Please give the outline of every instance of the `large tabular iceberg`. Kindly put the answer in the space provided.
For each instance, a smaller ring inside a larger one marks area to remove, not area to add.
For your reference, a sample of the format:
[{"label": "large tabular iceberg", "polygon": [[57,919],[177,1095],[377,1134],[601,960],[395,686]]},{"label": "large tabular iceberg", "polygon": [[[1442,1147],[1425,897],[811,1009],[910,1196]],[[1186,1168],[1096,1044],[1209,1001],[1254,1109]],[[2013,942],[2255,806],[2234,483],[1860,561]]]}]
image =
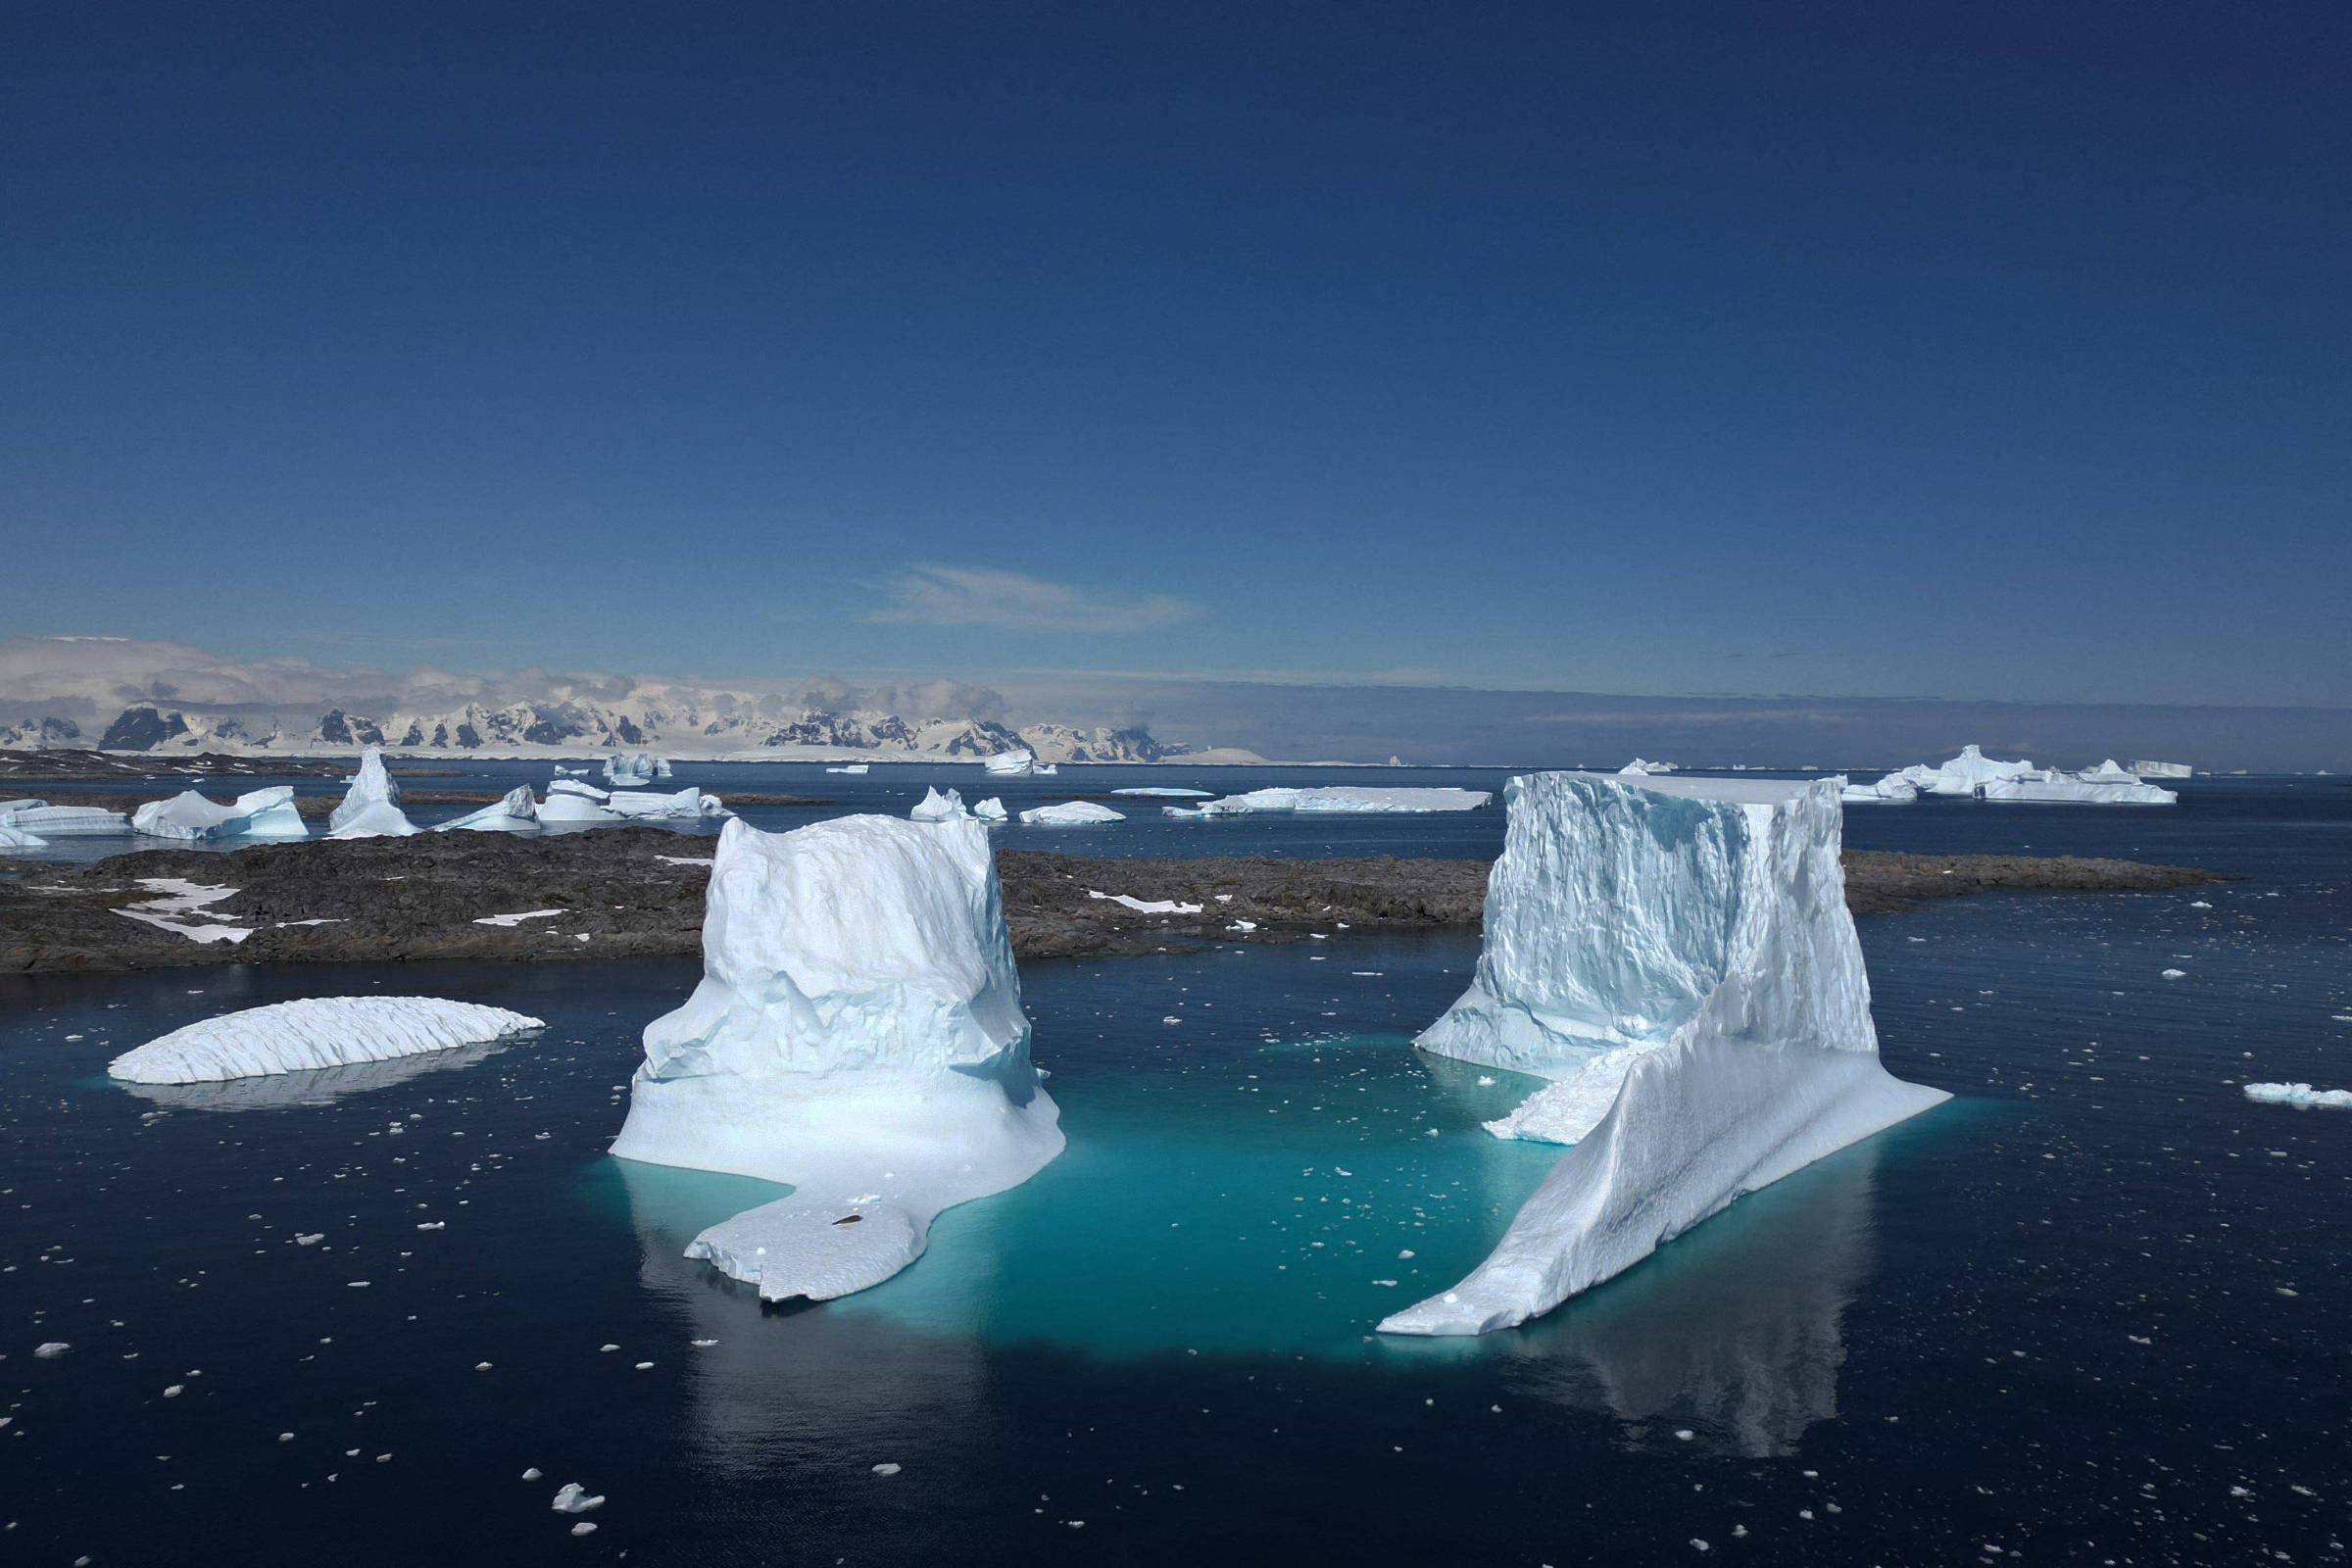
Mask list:
[{"label": "large tabular iceberg", "polygon": [[38,801],[11,802],[8,808],[0,809],[0,827],[10,827],[50,839],[74,836],[112,836],[131,833],[132,829],[124,813],[100,808],[50,804]]},{"label": "large tabular iceberg", "polygon": [[1071,826],[1094,825],[1126,820],[1123,813],[1095,802],[1071,801],[1021,810],[1018,818],[1024,826]]},{"label": "large tabular iceberg", "polygon": [[423,997],[338,997],[302,1000],[231,1012],[174,1030],[115,1059],[107,1069],[114,1079],[152,1084],[185,1084],[370,1062],[486,1042],[543,1026],[539,1019],[496,1007]]},{"label": "large tabular iceberg", "polygon": [[1190,817],[1287,812],[1348,814],[1413,813],[1467,810],[1483,808],[1493,799],[1490,792],[1451,788],[1384,788],[1336,786],[1313,788],[1272,787],[1205,801],[1198,807],[1163,807],[1166,816]]},{"label": "large tabular iceberg", "polygon": [[2095,769],[2077,774],[2054,772],[2044,777],[2030,777],[1990,781],[1983,787],[1980,798],[1987,802],[2104,805],[2177,805],[2178,795],[2118,769],[2108,774]]},{"label": "large tabular iceberg", "polygon": [[1025,749],[1016,749],[987,757],[983,765],[989,774],[999,776],[1021,776],[1031,772],[1036,760],[1033,753]]},{"label": "large tabular iceberg", "polygon": [[1511,781],[1506,846],[1490,878],[1482,955],[1469,990],[1417,1043],[1426,1051],[1554,1079],[1499,1130],[1573,1143],[1483,1264],[1458,1286],[1383,1321],[1386,1333],[1470,1335],[1522,1322],[1624,1269],[1740,1197],[1948,1098],[1941,1092],[1894,1080],[1880,1064],[1861,953],[1843,901],[1838,782],[1724,782],[1545,773]]},{"label": "large tabular iceberg", "polygon": [[2143,778],[2188,778],[2193,776],[2193,769],[2189,764],[2153,760],[2134,760],[2129,764],[2129,772]]},{"label": "large tabular iceberg", "polygon": [[410,835],[418,831],[398,807],[399,789],[386,770],[380,747],[371,745],[365,749],[358,773],[350,780],[345,798],[330,814],[328,837],[339,839]]},{"label": "large tabular iceberg", "polygon": [[434,831],[480,831],[534,832],[538,826],[537,808],[529,785],[519,785],[496,803],[438,825]]},{"label": "large tabular iceberg", "polygon": [[308,838],[308,830],[294,806],[291,786],[277,786],[240,795],[232,805],[221,806],[191,790],[167,801],[146,803],[138,808],[131,819],[131,831],[142,835],[193,840],[238,837],[264,839]]},{"label": "large tabular iceberg", "polygon": [[686,1004],[648,1026],[627,1118],[612,1152],[622,1158],[748,1175],[793,1185],[793,1194],[706,1230],[688,1250],[772,1298],[828,1298],[880,1283],[922,1252],[932,1219],[944,1208],[1022,1183],[1063,1149],[1056,1110],[1028,1059],[1029,1035],[986,829],[966,816],[930,823],[856,814],[774,836],[730,819],[718,837],[704,924],[705,977]]}]

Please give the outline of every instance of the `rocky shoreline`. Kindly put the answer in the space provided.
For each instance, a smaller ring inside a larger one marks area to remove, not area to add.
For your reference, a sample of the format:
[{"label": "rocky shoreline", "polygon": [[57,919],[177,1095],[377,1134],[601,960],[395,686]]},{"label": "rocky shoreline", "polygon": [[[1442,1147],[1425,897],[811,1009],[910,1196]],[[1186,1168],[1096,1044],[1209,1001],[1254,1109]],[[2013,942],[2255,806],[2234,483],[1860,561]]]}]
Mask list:
[{"label": "rocky shoreline", "polygon": [[[697,954],[712,840],[643,826],[532,837],[469,834],[264,845],[225,854],[157,847],[80,866],[0,859],[0,973],[91,972],[262,961],[393,961],[433,958],[569,960]],[[1023,958],[1125,956],[1222,941],[1288,942],[1346,929],[1474,928],[1481,917],[1488,861],[1405,858],[1301,859],[1243,857],[1191,859],[1114,859],[1004,849],[997,856],[1015,954]],[[1896,912],[1924,899],[2004,890],[2150,892],[2234,879],[2220,872],[2112,860],[2010,856],[1939,857],[1847,852],[1847,904],[1858,913]],[[229,927],[249,935],[199,942],[185,928]],[[184,888],[234,890],[190,906]],[[1176,907],[1141,911],[1119,899]]]}]

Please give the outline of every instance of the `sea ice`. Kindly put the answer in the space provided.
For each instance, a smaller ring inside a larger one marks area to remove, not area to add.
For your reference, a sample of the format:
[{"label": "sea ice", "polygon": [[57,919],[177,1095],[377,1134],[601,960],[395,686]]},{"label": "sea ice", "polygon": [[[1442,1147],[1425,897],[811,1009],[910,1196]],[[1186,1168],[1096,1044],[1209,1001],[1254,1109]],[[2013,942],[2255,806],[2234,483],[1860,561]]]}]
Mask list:
[{"label": "sea ice", "polygon": [[927,789],[926,797],[908,812],[910,820],[921,822],[934,822],[968,818],[971,813],[964,808],[959,792],[952,789],[942,794],[936,787]]},{"label": "sea ice", "polygon": [[1095,802],[1071,801],[1022,810],[1018,816],[1022,824],[1050,826],[1092,825],[1126,820],[1123,813]]},{"label": "sea ice", "polygon": [[496,1007],[431,998],[371,996],[313,998],[235,1011],[179,1028],[116,1058],[108,1068],[110,1076],[130,1082],[175,1084],[211,1081],[373,1061],[486,1042],[542,1026],[541,1020]]},{"label": "sea ice", "polygon": [[1451,788],[1376,788],[1339,786],[1314,788],[1273,787],[1206,801],[1197,808],[1179,807],[1162,808],[1165,815],[1176,816],[1215,816],[1276,812],[1324,813],[1365,813],[1455,811],[1481,808],[1493,799],[1490,792]]},{"label": "sea ice", "polygon": [[2248,1083],[2242,1087],[2246,1099],[2263,1102],[2281,1103],[2310,1107],[2352,1109],[2352,1090],[2318,1091],[2310,1083]]},{"label": "sea ice", "polygon": [[294,806],[291,786],[276,786],[239,796],[232,805],[222,806],[191,790],[163,802],[149,802],[139,807],[131,818],[131,831],[142,835],[189,840],[204,840],[236,837],[275,839],[308,837],[308,830]]},{"label": "sea ice", "polygon": [[1384,1320],[1385,1333],[1471,1335],[1522,1322],[1623,1270],[1740,1197],[1946,1099],[1942,1092],[1894,1080],[1879,1062],[1862,956],[1842,897],[1838,782],[1724,782],[1555,773],[1512,779],[1505,849],[1491,877],[1481,956],[1469,990],[1416,1044],[1436,1054],[1553,1078],[1502,1130],[1575,1143],[1529,1200],[1488,1260],[1454,1288]]},{"label": "sea ice", "polygon": [[438,825],[434,831],[485,831],[529,832],[537,829],[538,810],[529,785],[519,785],[496,803]]},{"label": "sea ice", "polygon": [[344,800],[330,814],[328,837],[339,839],[410,835],[418,831],[398,807],[399,789],[386,770],[380,747],[371,745],[365,749],[358,773],[350,780]]},{"label": "sea ice", "polygon": [[1000,798],[992,797],[979,802],[971,808],[971,813],[977,819],[987,822],[1001,823],[1008,820],[1008,812]]},{"label": "sea ice", "polygon": [[719,835],[704,924],[705,977],[686,1004],[648,1026],[627,1118],[612,1152],[627,1159],[742,1174],[793,1185],[792,1194],[705,1230],[687,1250],[773,1298],[828,1298],[878,1284],[917,1257],[941,1209],[1020,1184],[1063,1149],[1056,1109],[1028,1059],[1029,1036],[986,828],[964,815],[926,824],[857,814],[771,836],[731,819]]},{"label": "sea ice", "polygon": [[992,756],[984,760],[983,765],[988,773],[995,776],[1017,776],[1029,774],[1035,765],[1036,760],[1033,753],[1024,749],[1015,749]]}]

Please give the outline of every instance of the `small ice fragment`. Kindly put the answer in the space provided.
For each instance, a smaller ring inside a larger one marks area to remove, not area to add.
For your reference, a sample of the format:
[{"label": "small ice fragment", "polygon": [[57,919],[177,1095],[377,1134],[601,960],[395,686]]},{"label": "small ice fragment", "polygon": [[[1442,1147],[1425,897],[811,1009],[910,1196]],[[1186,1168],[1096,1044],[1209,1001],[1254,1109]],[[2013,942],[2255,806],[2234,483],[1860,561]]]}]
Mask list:
[{"label": "small ice fragment", "polygon": [[541,1480],[543,1473],[538,1467],[529,1467],[522,1474],[521,1479],[526,1482]]},{"label": "small ice fragment", "polygon": [[44,1342],[36,1347],[33,1352],[37,1358],[53,1359],[58,1358],[69,1352],[72,1347],[68,1342]]},{"label": "small ice fragment", "polygon": [[163,1392],[163,1396],[167,1398],[177,1397],[184,1390],[184,1385],[175,1384],[167,1387]]},{"label": "small ice fragment", "polygon": [[308,1247],[316,1245],[323,1241],[323,1233],[315,1233],[311,1234],[299,1234],[294,1238],[298,1246]]},{"label": "small ice fragment", "polygon": [[877,1463],[871,1467],[872,1473],[882,1476],[893,1476],[901,1473],[902,1466],[897,1463]]},{"label": "small ice fragment", "polygon": [[474,1369],[477,1371],[485,1371],[493,1369],[493,1363],[486,1361],[477,1362]]},{"label": "small ice fragment", "polygon": [[2168,979],[2177,979],[2185,977],[2185,971],[2176,968],[2167,968],[2160,972],[2162,977]]},{"label": "small ice fragment", "polygon": [[576,1537],[583,1537],[593,1533],[599,1528],[596,1523],[588,1521],[580,1521],[572,1526],[570,1533]]}]

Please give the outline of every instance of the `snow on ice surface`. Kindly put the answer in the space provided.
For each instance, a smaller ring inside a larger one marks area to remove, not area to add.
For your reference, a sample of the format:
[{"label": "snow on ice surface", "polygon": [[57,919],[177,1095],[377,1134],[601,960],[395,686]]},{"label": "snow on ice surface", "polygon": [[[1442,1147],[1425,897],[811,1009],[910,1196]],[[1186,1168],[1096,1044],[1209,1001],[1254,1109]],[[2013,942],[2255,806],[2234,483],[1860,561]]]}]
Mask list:
[{"label": "snow on ice surface", "polygon": [[1070,801],[1023,810],[1018,817],[1023,825],[1059,826],[1092,825],[1125,820],[1125,814],[1094,802]]},{"label": "snow on ice surface", "polygon": [[205,906],[235,895],[237,888],[202,885],[172,878],[138,878],[139,884],[159,896],[132,906],[116,907],[116,913],[180,935],[202,944],[224,940],[238,944],[251,934],[250,928],[208,922],[196,917]]},{"label": "snow on ice surface", "polygon": [[1361,814],[1375,813],[1454,811],[1481,808],[1493,799],[1490,792],[1450,788],[1375,788],[1337,786],[1312,788],[1268,788],[1206,801],[1197,808],[1179,807],[1162,808],[1169,816],[1214,816],[1277,812]]},{"label": "snow on ice surface", "polygon": [[48,805],[36,803],[12,803],[12,808],[0,810],[0,827],[12,827],[49,839],[75,836],[109,836],[129,834],[132,830],[124,813],[93,807]]},{"label": "snow on ice surface", "polygon": [[1008,812],[1000,798],[992,797],[979,802],[971,808],[972,816],[982,821],[1001,823],[1008,820]]},{"label": "snow on ice surface", "polygon": [[1726,782],[1552,773],[1511,780],[1506,846],[1490,881],[1482,954],[1469,990],[1416,1044],[1433,1053],[1554,1079],[1497,1130],[1574,1141],[1484,1263],[1454,1288],[1384,1320],[1384,1333],[1471,1335],[1523,1322],[1621,1271],[1739,1198],[1948,1098],[1890,1077],[1879,1061],[1862,956],[1841,894],[1838,783]]},{"label": "snow on ice surface", "polygon": [[626,819],[605,808],[598,798],[570,792],[563,787],[568,781],[557,781],[537,808],[537,818],[542,823],[612,823]]},{"label": "snow on ice surface", "polygon": [[909,810],[909,820],[921,822],[935,822],[968,818],[970,814],[963,806],[959,792],[952,789],[942,794],[936,787],[927,789],[925,798]]},{"label": "snow on ice surface", "polygon": [[238,796],[232,805],[223,806],[190,790],[169,800],[142,804],[131,818],[131,831],[142,835],[189,840],[243,837],[274,839],[308,837],[308,831],[293,804],[293,792],[290,786],[276,786]]},{"label": "snow on ice surface", "polygon": [[486,831],[528,832],[536,830],[538,810],[529,786],[521,785],[511,791],[498,802],[439,825],[433,831]]},{"label": "snow on ice surface", "polygon": [[337,997],[300,1000],[232,1012],[174,1030],[113,1060],[109,1076],[138,1083],[186,1084],[368,1062],[487,1042],[542,1026],[541,1020],[496,1007],[423,997]]},{"label": "snow on ice surface", "polygon": [[2247,1099],[2261,1102],[2280,1103],[2309,1107],[2352,1109],[2352,1090],[2318,1091],[2310,1083],[2249,1083],[2243,1086],[2243,1093]]},{"label": "snow on ice surface", "polygon": [[927,824],[856,814],[774,835],[731,819],[719,835],[704,925],[705,977],[685,1004],[648,1026],[627,1118],[612,1152],[622,1158],[751,1176],[793,1185],[793,1194],[707,1229],[687,1250],[773,1298],[828,1298],[875,1285],[914,1260],[941,1209],[1021,1184],[1063,1149],[1056,1109],[1028,1059],[1029,1033],[985,827],[966,816]]},{"label": "snow on ice surface", "polygon": [[612,792],[574,779],[559,777],[550,782],[548,792],[551,797],[559,793],[567,794],[601,804],[610,799]]},{"label": "snow on ice surface", "polygon": [[1143,901],[1126,894],[1105,894],[1089,889],[1088,894],[1089,899],[1114,902],[1138,912],[1171,914],[1195,914],[1202,912],[1202,905],[1186,904],[1171,900],[1153,901]]},{"label": "snow on ice surface", "polygon": [[329,837],[346,836],[342,830],[366,814],[376,811],[373,820],[380,825],[370,832],[347,836],[376,836],[395,831],[389,825],[390,818],[375,810],[380,807],[393,808],[392,815],[398,816],[399,789],[386,770],[380,746],[369,745],[363,753],[358,772],[349,780],[345,797],[329,816]]},{"label": "snow on ice surface", "polygon": [[983,765],[990,775],[1014,776],[1025,775],[1031,772],[1036,760],[1033,753],[1024,749],[1017,749],[992,756],[984,760]]}]

